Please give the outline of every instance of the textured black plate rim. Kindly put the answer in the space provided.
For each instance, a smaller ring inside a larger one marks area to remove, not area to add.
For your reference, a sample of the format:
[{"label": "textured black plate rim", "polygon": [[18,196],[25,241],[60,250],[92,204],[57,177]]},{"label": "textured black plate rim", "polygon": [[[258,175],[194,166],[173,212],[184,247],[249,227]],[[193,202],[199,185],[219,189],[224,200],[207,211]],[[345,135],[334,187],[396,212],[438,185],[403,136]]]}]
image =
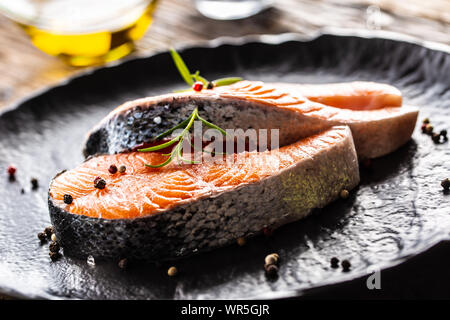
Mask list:
[{"label": "textured black plate rim", "polygon": [[[194,45],[183,45],[175,46],[181,52],[186,49],[199,48],[215,48],[226,45],[240,46],[249,43],[261,43],[271,45],[276,45],[291,41],[304,42],[309,42],[324,36],[347,37],[355,37],[367,39],[384,39],[413,44],[435,51],[439,51],[450,54],[450,46],[444,44],[422,40],[411,36],[394,32],[377,30],[357,29],[324,28],[316,32],[306,35],[295,33],[286,33],[274,35],[251,35],[240,37],[220,37],[213,40],[203,41]],[[107,68],[115,68],[137,60],[141,60],[148,59],[159,54],[166,53],[166,50],[159,50],[150,55],[134,57],[130,57],[119,61],[112,62],[100,67],[93,67],[79,72],[61,81],[36,91],[18,100],[0,111],[0,117],[4,114],[15,110],[19,108],[28,101],[39,97],[46,94],[56,88],[66,86],[79,79],[96,73]],[[246,297],[250,299],[277,299],[298,297],[306,294],[311,291],[316,291],[331,285],[336,285],[362,278],[368,276],[359,273],[342,278],[338,283],[331,281],[325,282],[320,286],[312,288],[287,290],[268,294]],[[444,239],[441,234],[435,237],[422,251],[406,252],[402,255],[387,262],[372,266],[382,270],[390,269],[397,266],[411,257],[419,255],[436,245],[441,241],[450,240],[450,234]],[[31,297],[18,292],[14,288],[0,287],[0,293],[19,298],[44,298],[58,299],[53,296],[47,297]]]}]

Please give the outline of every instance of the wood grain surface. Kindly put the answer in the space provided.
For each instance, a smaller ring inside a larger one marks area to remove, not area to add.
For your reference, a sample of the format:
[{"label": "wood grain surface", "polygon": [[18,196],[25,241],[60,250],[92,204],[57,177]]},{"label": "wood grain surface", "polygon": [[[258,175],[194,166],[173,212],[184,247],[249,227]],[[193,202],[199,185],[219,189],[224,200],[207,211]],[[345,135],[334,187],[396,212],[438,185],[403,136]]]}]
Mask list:
[{"label": "wood grain surface", "polygon": [[[238,21],[216,21],[204,17],[197,12],[192,0],[161,0],[155,13],[154,22],[145,35],[136,45],[136,50],[132,55],[138,56],[150,54],[156,50],[163,50],[174,44],[187,43],[191,44],[203,40],[213,39],[220,36],[239,36],[251,34],[274,34],[288,32],[309,33],[325,27],[374,28],[406,33],[422,39],[450,44],[450,0],[411,0],[407,1],[395,0],[275,0],[274,7],[251,18]],[[0,109],[26,96],[34,91],[57,82],[70,75],[77,73],[83,69],[68,66],[57,58],[49,56],[35,48],[21,29],[7,18],[0,16]],[[370,14],[377,11],[377,7],[382,10],[376,15]]]}]

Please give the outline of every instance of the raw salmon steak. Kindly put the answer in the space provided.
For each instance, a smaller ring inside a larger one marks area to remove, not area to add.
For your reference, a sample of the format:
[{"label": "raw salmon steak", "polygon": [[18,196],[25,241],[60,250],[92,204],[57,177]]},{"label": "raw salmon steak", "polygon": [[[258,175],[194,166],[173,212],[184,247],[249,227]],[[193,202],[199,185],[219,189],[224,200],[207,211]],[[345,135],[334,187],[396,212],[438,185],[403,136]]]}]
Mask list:
[{"label": "raw salmon steak", "polygon": [[[206,159],[200,164],[179,164],[174,161],[162,168],[145,168],[144,163],[157,164],[163,162],[163,155],[156,153],[133,152],[91,157],[78,167],[57,175],[51,183],[49,191],[49,204],[51,220],[65,253],[81,257],[92,255],[96,258],[132,258],[150,260],[170,259],[226,245],[235,242],[237,238],[254,236],[267,228],[273,229],[306,216],[315,208],[320,208],[337,198],[343,189],[352,190],[359,182],[358,161],[350,129],[346,126],[336,126],[275,150],[245,152],[223,156],[221,162],[216,159]],[[126,173],[108,173],[110,164],[126,165]],[[106,182],[105,189],[95,189],[94,184],[95,177],[102,177]],[[73,202],[67,205],[63,200],[65,194],[73,196]]]},{"label": "raw salmon steak", "polygon": [[351,129],[359,159],[380,157],[396,150],[410,139],[416,123],[418,114],[418,108],[402,106],[402,94],[394,87],[384,84],[369,82],[355,82],[334,84],[308,85],[277,83],[273,84],[249,81],[242,81],[233,85],[220,87],[211,90],[205,89],[200,92],[192,91],[145,98],[125,103],[113,111],[95,127],[90,132],[85,143],[84,152],[85,156],[97,154],[112,154],[129,150],[152,140],[160,133],[172,127],[188,117],[197,106],[201,116],[225,129],[280,129],[280,145],[284,146],[337,125],[348,125]]}]

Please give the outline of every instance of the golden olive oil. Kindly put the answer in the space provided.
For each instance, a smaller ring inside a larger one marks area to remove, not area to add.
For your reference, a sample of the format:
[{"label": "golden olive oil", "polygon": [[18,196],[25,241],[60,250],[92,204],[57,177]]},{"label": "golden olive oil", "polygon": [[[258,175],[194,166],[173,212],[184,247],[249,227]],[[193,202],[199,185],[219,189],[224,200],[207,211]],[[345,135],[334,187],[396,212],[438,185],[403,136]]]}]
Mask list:
[{"label": "golden olive oil", "polygon": [[[134,42],[142,37],[152,21],[152,17],[157,1],[152,0],[37,0],[1,0],[6,2],[11,1],[21,2],[25,4],[32,4],[28,7],[15,7],[16,13],[20,8],[21,15],[11,16],[26,32],[30,37],[34,45],[48,54],[60,57],[68,63],[75,66],[84,66],[103,63],[121,58],[131,52],[134,47]],[[10,8],[13,13],[14,7]]]}]

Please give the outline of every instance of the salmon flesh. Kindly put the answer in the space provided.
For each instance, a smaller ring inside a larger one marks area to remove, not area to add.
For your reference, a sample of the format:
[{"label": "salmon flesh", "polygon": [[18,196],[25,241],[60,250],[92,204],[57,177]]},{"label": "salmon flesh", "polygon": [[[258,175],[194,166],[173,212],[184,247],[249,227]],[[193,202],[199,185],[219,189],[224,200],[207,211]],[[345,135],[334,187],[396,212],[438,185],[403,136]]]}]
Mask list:
[{"label": "salmon flesh", "polygon": [[[139,120],[149,116],[145,112],[163,109],[169,100],[178,112],[189,112],[191,103],[204,102],[202,111],[215,121],[234,114],[226,112],[229,107],[235,112],[253,113],[258,120],[263,119],[266,124],[287,124],[291,128],[279,136],[285,145],[275,150],[244,152],[225,156],[220,163],[214,159],[207,159],[200,164],[178,164],[174,162],[162,168],[145,168],[144,163],[157,164],[162,162],[163,156],[157,153],[133,152],[101,155],[89,158],[77,168],[59,174],[52,180],[49,191],[49,206],[51,220],[58,238],[66,254],[85,258],[88,254],[101,259],[120,259],[125,258],[151,260],[172,259],[223,246],[235,242],[237,238],[254,236],[266,228],[273,229],[306,216],[315,208],[321,208],[337,198],[343,189],[352,190],[359,182],[358,160],[351,132],[348,126],[335,126],[299,140],[295,119],[290,119],[291,111],[264,105],[244,104],[240,101],[225,100],[227,104],[222,111],[212,112],[213,105],[207,103],[211,97],[217,101],[224,98],[202,95],[200,100],[182,95],[174,99],[158,98],[151,105],[144,102],[133,104],[133,121],[145,127]],[[99,143],[97,151],[108,153],[119,150],[125,145],[130,147],[145,136],[135,135],[131,144],[130,134],[120,138],[128,129],[117,122],[120,112],[103,124],[108,128],[107,139]],[[124,164],[127,169],[125,173],[108,173],[110,164]],[[98,175],[106,180],[106,188],[97,190],[92,183]],[[64,203],[64,194],[71,194],[74,201],[70,204]],[[227,123],[237,125],[244,123],[231,118]],[[172,120],[176,119],[177,112],[151,114],[173,115]],[[141,115],[137,116],[139,106]],[[164,129],[154,128],[160,132]],[[315,128],[309,132],[320,130]]]},{"label": "salmon flesh", "polygon": [[306,85],[277,83],[273,84],[260,82],[242,81],[233,85],[197,92],[192,91],[145,98],[125,103],[113,111],[89,132],[84,148],[85,156],[100,154],[112,154],[133,149],[153,139],[160,133],[172,127],[188,117],[197,106],[200,116],[225,129],[280,129],[280,146],[287,145],[337,125],[347,125],[351,128],[359,160],[378,157],[391,153],[410,140],[418,115],[418,108],[402,106],[402,94],[394,87],[384,84],[369,82],[358,82],[318,85]]}]

